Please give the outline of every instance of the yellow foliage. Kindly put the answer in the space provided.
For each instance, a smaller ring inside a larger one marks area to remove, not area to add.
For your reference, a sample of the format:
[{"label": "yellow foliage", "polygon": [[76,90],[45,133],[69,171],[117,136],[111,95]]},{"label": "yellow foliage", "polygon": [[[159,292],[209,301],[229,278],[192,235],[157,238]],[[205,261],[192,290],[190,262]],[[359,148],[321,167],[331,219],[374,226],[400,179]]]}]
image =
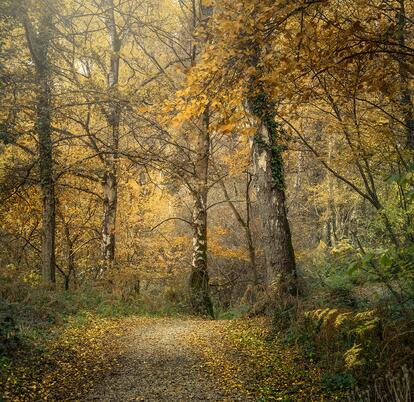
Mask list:
[{"label": "yellow foliage", "polygon": [[345,368],[352,369],[362,365],[364,361],[360,359],[360,354],[362,350],[362,349],[361,345],[355,344],[344,353]]}]

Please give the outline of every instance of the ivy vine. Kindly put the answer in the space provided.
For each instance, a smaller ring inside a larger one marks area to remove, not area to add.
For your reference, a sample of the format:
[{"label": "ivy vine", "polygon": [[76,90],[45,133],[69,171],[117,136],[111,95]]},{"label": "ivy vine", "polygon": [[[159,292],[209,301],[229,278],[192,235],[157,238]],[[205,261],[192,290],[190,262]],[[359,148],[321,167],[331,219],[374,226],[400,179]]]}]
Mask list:
[{"label": "ivy vine", "polygon": [[270,153],[272,179],[274,187],[280,190],[284,188],[283,162],[282,155],[285,148],[280,142],[281,138],[283,137],[284,131],[280,124],[275,119],[275,105],[269,101],[264,91],[262,89],[260,92],[249,97],[249,102],[252,113],[261,120],[262,124],[264,124],[269,134],[269,143],[265,142],[265,141],[260,133],[256,133],[254,140],[260,149]]}]

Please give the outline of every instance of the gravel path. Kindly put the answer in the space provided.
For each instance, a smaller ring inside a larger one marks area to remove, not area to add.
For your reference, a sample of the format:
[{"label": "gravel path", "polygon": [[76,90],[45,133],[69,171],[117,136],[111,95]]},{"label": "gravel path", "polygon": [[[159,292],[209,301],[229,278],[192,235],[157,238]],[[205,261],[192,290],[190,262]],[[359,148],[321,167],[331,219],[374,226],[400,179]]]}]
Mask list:
[{"label": "gravel path", "polygon": [[87,397],[85,401],[169,401],[173,402],[190,401],[229,401],[246,400],[241,396],[233,394],[230,398],[219,384],[217,377],[221,373],[214,373],[208,368],[198,345],[207,342],[214,346],[214,338],[220,335],[215,330],[218,322],[190,319],[148,319],[131,330],[128,334],[119,341],[123,343],[123,353],[120,359],[120,365],[103,380]]}]

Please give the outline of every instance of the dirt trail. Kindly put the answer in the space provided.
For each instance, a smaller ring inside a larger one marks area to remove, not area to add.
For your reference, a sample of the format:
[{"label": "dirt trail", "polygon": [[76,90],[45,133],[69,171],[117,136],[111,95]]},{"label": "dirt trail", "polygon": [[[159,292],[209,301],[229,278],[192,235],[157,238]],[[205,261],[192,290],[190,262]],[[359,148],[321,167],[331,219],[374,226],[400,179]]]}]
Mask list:
[{"label": "dirt trail", "polygon": [[246,401],[246,395],[236,395],[233,389],[231,396],[223,390],[218,380],[220,373],[215,373],[208,369],[205,362],[199,346],[207,341],[210,345],[214,345],[214,338],[220,335],[215,331],[218,322],[188,319],[149,319],[133,329],[124,337],[120,340],[123,344],[123,353],[120,360],[120,365],[111,373],[87,396],[86,401],[169,401],[173,402],[190,401]]}]

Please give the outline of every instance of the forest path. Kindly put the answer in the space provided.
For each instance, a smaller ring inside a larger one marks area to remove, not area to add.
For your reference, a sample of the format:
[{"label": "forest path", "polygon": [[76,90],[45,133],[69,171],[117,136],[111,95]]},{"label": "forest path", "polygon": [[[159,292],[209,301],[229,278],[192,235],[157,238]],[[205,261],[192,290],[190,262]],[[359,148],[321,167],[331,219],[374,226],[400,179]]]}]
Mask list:
[{"label": "forest path", "polygon": [[240,387],[223,387],[222,374],[220,368],[208,361],[209,352],[212,360],[216,360],[215,354],[221,358],[227,354],[227,350],[220,352],[220,340],[228,322],[194,319],[152,318],[145,320],[127,332],[129,333],[118,340],[122,343],[122,352],[117,368],[107,375],[103,382],[95,387],[85,400],[90,401],[243,401],[252,400]]}]

